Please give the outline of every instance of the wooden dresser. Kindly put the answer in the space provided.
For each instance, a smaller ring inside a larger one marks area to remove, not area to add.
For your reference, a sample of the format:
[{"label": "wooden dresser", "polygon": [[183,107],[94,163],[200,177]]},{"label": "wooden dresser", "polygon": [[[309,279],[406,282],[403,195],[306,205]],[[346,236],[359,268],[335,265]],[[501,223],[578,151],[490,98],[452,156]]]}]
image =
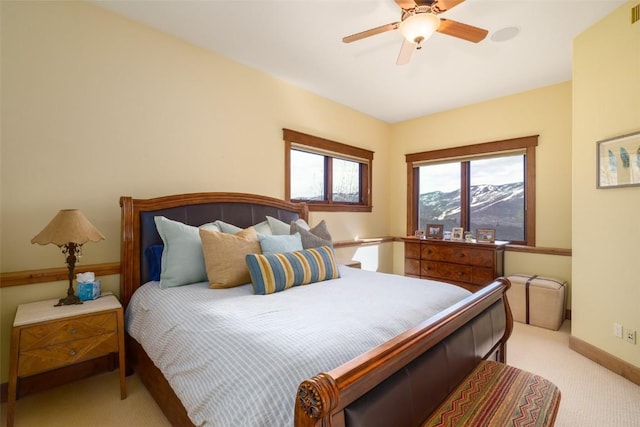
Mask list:
[{"label": "wooden dresser", "polygon": [[405,275],[415,277],[438,280],[458,285],[474,292],[488,284],[496,278],[503,275],[504,248],[507,242],[485,243],[428,239],[421,239],[413,237],[405,237]]}]

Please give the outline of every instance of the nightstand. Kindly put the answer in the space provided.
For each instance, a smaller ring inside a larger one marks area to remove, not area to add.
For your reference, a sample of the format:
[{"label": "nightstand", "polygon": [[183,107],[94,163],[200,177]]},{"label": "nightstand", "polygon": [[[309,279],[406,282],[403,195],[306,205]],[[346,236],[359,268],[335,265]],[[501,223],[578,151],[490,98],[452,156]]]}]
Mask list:
[{"label": "nightstand", "polygon": [[82,304],[54,307],[58,299],[18,305],[12,329],[7,408],[7,427],[13,426],[18,379],[114,353],[118,353],[119,365],[121,399],[126,398],[123,309],[116,296],[108,295],[90,301],[86,301]]}]

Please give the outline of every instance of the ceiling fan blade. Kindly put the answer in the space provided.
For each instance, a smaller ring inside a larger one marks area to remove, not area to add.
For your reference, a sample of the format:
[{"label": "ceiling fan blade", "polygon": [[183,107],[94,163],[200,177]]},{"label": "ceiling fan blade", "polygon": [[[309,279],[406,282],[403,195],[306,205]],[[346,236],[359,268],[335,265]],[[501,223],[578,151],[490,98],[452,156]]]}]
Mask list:
[{"label": "ceiling fan blade", "polygon": [[449,10],[454,7],[463,2],[465,0],[437,0],[435,5],[441,13],[442,12]]},{"label": "ceiling fan blade", "polygon": [[411,9],[415,7],[416,6],[416,2],[413,1],[415,0],[395,0],[396,3],[400,8],[405,9]]},{"label": "ceiling fan blade", "polygon": [[477,43],[483,40],[488,33],[488,31],[480,28],[454,21],[442,18],[441,19],[441,23],[437,31],[437,32],[445,34],[472,42]]},{"label": "ceiling fan blade", "polygon": [[415,44],[410,42],[403,38],[403,42],[397,59],[396,65],[404,65],[409,63],[416,46]]},{"label": "ceiling fan blade", "polygon": [[350,43],[368,37],[382,33],[388,31],[397,29],[399,25],[399,22],[396,22],[384,25],[361,32],[345,37],[341,40],[345,43]]}]

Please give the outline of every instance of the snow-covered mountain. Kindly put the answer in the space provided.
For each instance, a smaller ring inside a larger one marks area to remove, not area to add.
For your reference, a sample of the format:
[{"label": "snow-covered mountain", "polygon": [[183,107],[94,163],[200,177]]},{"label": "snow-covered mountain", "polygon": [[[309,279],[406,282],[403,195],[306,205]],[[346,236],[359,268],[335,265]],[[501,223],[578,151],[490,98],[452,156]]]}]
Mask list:
[{"label": "snow-covered mountain", "polygon": [[[471,231],[475,234],[475,228],[491,228],[496,229],[496,237],[500,240],[524,240],[524,191],[523,182],[499,185],[478,185],[470,187],[471,213]],[[449,192],[437,191],[426,193],[420,195],[420,223],[422,229],[428,224],[444,224],[445,231],[460,226],[460,190]]]}]

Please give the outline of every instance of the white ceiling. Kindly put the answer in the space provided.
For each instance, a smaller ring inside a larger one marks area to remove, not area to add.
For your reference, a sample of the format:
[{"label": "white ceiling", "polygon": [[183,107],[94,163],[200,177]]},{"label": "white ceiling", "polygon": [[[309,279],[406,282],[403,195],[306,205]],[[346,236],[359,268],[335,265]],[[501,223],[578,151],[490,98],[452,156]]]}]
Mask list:
[{"label": "white ceiling", "polygon": [[[622,0],[467,0],[439,16],[486,29],[490,34],[478,44],[437,33],[424,43],[421,51],[415,51],[409,65],[395,65],[402,41],[399,31],[391,31],[348,44],[342,43],[342,37],[378,26],[400,20],[400,9],[393,0],[168,0],[93,0],[98,5],[269,74],[373,117],[392,123],[565,81],[571,79],[572,38],[626,2]],[[509,27],[518,27],[519,33],[515,38],[499,43],[491,38],[497,31]]]}]

